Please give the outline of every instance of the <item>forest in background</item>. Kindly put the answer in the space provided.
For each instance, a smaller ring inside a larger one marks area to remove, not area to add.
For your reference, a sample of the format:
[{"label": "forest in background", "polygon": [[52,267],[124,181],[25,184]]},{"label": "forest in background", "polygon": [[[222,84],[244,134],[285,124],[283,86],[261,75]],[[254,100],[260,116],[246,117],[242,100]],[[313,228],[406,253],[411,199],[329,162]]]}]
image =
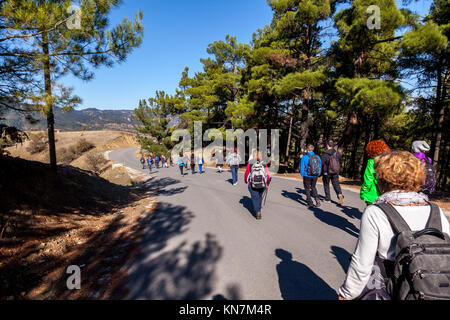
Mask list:
[{"label": "forest in background", "polygon": [[[446,0],[434,0],[425,16],[416,15],[407,8],[414,0],[399,1],[391,0],[267,0],[273,12],[272,23],[255,32],[250,44],[239,43],[235,37],[227,35],[225,39],[214,42],[207,47],[208,58],[201,58],[204,70],[192,74],[187,66],[183,72],[175,94],[168,94],[163,89],[150,98],[141,100],[135,112],[143,148],[156,153],[165,153],[173,147],[170,137],[173,130],[180,128],[193,130],[193,121],[202,121],[204,130],[216,128],[224,132],[228,129],[280,129],[280,161],[284,172],[299,171],[300,155],[309,143],[315,144],[319,154],[323,152],[325,142],[330,139],[336,141],[343,156],[343,176],[355,179],[361,179],[368,159],[364,151],[367,143],[374,139],[384,139],[392,149],[411,150],[412,141],[425,139],[431,146],[430,156],[436,165],[438,185],[441,190],[449,190],[449,160],[450,156],[449,131],[448,97],[450,69],[449,51],[450,25],[450,2]],[[375,11],[370,11],[373,4],[380,9],[379,27]],[[174,115],[179,119],[176,126],[170,125]]]}]

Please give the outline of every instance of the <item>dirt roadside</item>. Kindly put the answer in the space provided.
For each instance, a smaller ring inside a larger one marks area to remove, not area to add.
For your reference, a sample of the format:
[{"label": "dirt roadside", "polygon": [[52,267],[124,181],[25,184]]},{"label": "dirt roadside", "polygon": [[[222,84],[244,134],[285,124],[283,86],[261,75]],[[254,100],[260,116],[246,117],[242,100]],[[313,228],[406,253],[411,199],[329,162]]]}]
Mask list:
[{"label": "dirt roadside", "polygon": [[[5,179],[0,182],[0,300],[34,300],[119,299],[126,295],[122,283],[125,275],[120,268],[138,253],[138,244],[147,221],[153,212],[156,196],[154,191],[147,190],[148,184],[141,183],[149,177],[141,176],[130,176],[126,168],[108,162],[105,166],[105,171],[100,175],[82,169],[82,159],[77,159],[79,167],[74,166],[75,162],[68,166],[59,166],[57,178],[52,174],[48,165],[38,162],[27,161],[19,158],[6,157],[0,159],[0,173]],[[102,145],[97,145],[95,152],[129,147],[132,142],[122,136],[114,136]],[[81,270],[81,290],[68,290],[66,281],[70,275],[67,271],[68,266],[78,266]]]}]

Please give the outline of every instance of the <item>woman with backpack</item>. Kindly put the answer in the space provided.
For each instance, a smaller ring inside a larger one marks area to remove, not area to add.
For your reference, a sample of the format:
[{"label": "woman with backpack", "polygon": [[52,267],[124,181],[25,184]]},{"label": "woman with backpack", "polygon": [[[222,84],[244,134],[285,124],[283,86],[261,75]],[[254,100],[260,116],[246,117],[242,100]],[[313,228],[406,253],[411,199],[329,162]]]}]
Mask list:
[{"label": "woman with backpack", "polygon": [[245,183],[248,184],[248,188],[250,193],[256,218],[258,220],[262,219],[262,213],[261,213],[263,197],[266,190],[268,186],[270,179],[269,173],[267,165],[263,162],[261,154],[258,150],[254,156],[251,162],[248,163],[247,168],[245,174]]},{"label": "woman with backpack", "polygon": [[232,183],[235,187],[238,183],[238,174],[239,166],[242,161],[241,157],[238,152],[237,148],[234,148],[232,153],[227,156],[226,162],[230,167],[232,175]]},{"label": "woman with backpack", "polygon": [[361,200],[365,201],[367,205],[372,204],[381,194],[378,188],[377,178],[376,180],[374,165],[376,157],[391,151],[387,144],[382,140],[375,140],[368,143],[366,147],[366,153],[370,158],[365,169],[364,180],[360,190],[360,196]]},{"label": "woman with backpack", "polygon": [[200,174],[203,174],[204,172],[203,170],[204,160],[203,156],[199,156],[197,159],[197,161],[199,169]]},{"label": "woman with backpack", "polygon": [[436,174],[435,170],[433,166],[433,162],[431,158],[427,157],[425,153],[430,151],[430,147],[427,142],[423,141],[415,141],[412,145],[412,149],[414,156],[420,160],[420,161],[425,163],[426,177],[425,183],[421,191],[427,194],[427,195],[431,195],[435,190],[436,184]]},{"label": "woman with backpack", "polygon": [[195,156],[192,152],[191,157],[190,165],[191,167],[191,173],[194,174],[195,172]]},{"label": "woman with backpack", "polygon": [[184,177],[184,173],[185,159],[183,156],[183,152],[180,152],[179,155],[178,159],[177,157],[176,165],[180,166],[179,167],[180,172],[182,177]]},{"label": "woman with backpack", "polygon": [[[362,217],[358,243],[350,264],[345,282],[339,291],[339,299],[343,300],[356,299],[405,299],[426,298],[426,290],[441,290],[438,286],[441,283],[447,287],[441,289],[450,298],[450,290],[448,274],[439,274],[444,271],[448,272],[450,261],[450,229],[448,220],[442,211],[435,205],[430,203],[427,196],[419,192],[425,181],[424,165],[409,152],[398,151],[382,155],[375,159],[374,167],[379,187],[383,194],[371,205],[367,207]],[[433,262],[425,267],[419,265],[426,262],[429,258]],[[439,255],[439,248],[443,248],[441,252],[447,252],[447,256]],[[381,274],[381,282],[372,280]],[[404,247],[405,242],[411,241],[408,249]],[[436,270],[440,267],[447,270]],[[426,281],[428,285],[420,284]]]}]

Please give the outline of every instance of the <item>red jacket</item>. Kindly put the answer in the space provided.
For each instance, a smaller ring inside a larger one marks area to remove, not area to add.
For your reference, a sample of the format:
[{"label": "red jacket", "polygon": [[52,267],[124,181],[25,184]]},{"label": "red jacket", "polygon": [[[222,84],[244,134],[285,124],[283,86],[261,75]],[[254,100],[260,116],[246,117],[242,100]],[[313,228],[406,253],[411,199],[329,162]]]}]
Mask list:
[{"label": "red jacket", "polygon": [[[247,168],[245,174],[245,183],[248,184],[248,178],[250,174],[250,168],[251,164],[249,163],[248,162]],[[265,164],[265,172],[267,179],[266,184],[268,184],[270,178],[267,164]]]}]

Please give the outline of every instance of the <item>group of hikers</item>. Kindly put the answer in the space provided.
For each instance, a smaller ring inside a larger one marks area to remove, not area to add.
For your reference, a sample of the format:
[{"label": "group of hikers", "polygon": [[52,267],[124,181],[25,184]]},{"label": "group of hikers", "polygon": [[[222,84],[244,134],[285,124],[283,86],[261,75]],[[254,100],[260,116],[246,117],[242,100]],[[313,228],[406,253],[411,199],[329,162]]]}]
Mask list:
[{"label": "group of hikers", "polygon": [[[163,155],[162,154],[160,158],[158,155],[147,155],[147,158],[143,155],[141,155],[140,161],[143,167],[142,169],[145,169],[145,164],[147,163],[148,168],[151,174],[154,165],[156,169],[163,168],[168,168],[169,166],[167,162],[167,158]],[[170,157],[169,161],[171,166],[173,166],[172,160]]]},{"label": "group of hikers", "polygon": [[[432,161],[426,154],[431,148],[425,141],[415,141],[412,145],[412,152],[402,151],[392,151],[382,139],[369,142],[365,150],[369,159],[365,169],[364,180],[360,190],[360,197],[367,206],[362,216],[359,237],[344,283],[339,290],[339,300],[391,300],[450,299],[450,229],[449,222],[441,209],[428,199],[436,188],[436,174]],[[330,187],[331,181],[340,205],[344,205],[344,196],[338,179],[342,163],[342,156],[333,141],[328,141],[322,157],[314,153],[315,149],[314,145],[309,145],[300,162],[300,173],[303,179],[308,208],[316,208],[321,206],[316,186],[318,179],[322,177],[325,195],[325,202],[331,202]],[[254,151],[250,156],[244,176],[251,198],[256,219],[262,219],[262,204],[267,194],[271,181],[268,168],[259,151]],[[233,186],[238,185],[238,172],[242,159],[236,148],[226,158],[226,163],[230,168]],[[181,175],[184,176],[183,170],[188,164],[188,158],[181,152],[175,164],[179,166]],[[192,155],[190,163],[192,171],[197,163],[202,174],[205,159]],[[221,160],[217,165],[220,173],[223,169],[223,164]]]}]

